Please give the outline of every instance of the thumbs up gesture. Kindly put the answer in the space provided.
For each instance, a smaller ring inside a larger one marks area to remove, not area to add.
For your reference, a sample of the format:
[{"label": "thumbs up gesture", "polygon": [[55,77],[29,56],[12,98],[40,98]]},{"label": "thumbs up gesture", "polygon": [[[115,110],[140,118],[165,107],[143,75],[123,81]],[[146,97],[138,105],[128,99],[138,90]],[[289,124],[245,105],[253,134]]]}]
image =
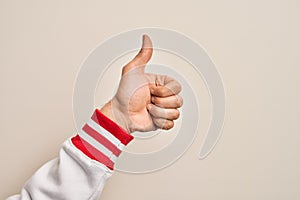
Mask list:
[{"label": "thumbs up gesture", "polygon": [[178,119],[180,114],[178,108],[182,106],[182,98],[178,95],[181,90],[181,85],[175,80],[165,75],[162,75],[145,73],[145,67],[151,58],[153,51],[152,43],[148,35],[143,35],[143,43],[141,49],[134,59],[124,66],[122,70],[122,75],[117,93],[100,111],[115,122],[129,133],[136,131],[151,131],[159,128],[164,129],[171,129],[174,125],[174,120]]}]

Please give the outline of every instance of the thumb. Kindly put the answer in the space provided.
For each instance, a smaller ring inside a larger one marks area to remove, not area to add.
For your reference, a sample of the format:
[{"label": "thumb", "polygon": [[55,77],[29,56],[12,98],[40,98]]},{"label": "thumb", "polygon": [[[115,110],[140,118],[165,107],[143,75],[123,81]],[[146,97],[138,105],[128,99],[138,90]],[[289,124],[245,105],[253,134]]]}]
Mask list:
[{"label": "thumb", "polygon": [[123,75],[129,71],[135,69],[140,69],[144,74],[145,65],[148,63],[152,56],[153,50],[153,48],[151,40],[149,36],[147,35],[143,35],[142,47],[138,54],[135,57],[135,58],[126,65],[123,67],[122,74]]}]

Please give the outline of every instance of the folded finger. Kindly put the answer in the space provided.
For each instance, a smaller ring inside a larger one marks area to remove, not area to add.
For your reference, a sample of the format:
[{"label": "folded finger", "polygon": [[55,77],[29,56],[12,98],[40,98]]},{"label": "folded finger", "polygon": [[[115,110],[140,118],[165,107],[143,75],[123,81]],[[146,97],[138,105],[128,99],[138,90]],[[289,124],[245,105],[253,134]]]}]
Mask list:
[{"label": "folded finger", "polygon": [[181,107],[183,104],[183,98],[178,95],[173,95],[171,96],[166,97],[162,97],[152,96],[151,98],[151,102],[157,106],[161,107],[162,108],[176,108],[174,109]]},{"label": "folded finger", "polygon": [[157,84],[152,84],[150,87],[150,91],[152,95],[160,97],[167,97],[173,95],[179,94],[182,88],[180,83],[174,79],[167,76],[165,76],[164,82],[162,85],[161,83]]},{"label": "folded finger", "polygon": [[174,128],[174,122],[171,120],[164,119],[160,118],[153,118],[153,122],[157,127],[161,129],[168,130],[172,128],[173,126]]},{"label": "folded finger", "polygon": [[179,118],[180,114],[180,112],[176,109],[167,109],[159,107],[153,104],[148,104],[147,108],[149,112],[153,117],[157,118],[161,118],[171,120],[175,120]]}]

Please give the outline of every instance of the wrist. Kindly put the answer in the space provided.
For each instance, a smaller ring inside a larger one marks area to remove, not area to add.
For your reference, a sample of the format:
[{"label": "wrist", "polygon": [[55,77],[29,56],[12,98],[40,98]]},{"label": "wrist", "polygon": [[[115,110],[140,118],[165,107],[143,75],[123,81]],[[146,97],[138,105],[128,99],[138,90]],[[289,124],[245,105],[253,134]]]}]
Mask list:
[{"label": "wrist", "polygon": [[116,108],[114,107],[117,107],[112,105],[112,101],[111,100],[103,106],[100,110],[103,114],[119,126],[127,132],[127,133],[131,133],[130,129],[127,122],[126,117],[124,117],[123,113]]},{"label": "wrist", "polygon": [[122,122],[114,118],[113,112],[109,103],[101,109],[95,109],[91,117],[82,128],[83,129],[78,130],[78,134],[71,139],[72,144],[86,156],[91,159],[97,161],[113,171],[115,162],[122,152],[124,148],[134,137],[125,130]]}]

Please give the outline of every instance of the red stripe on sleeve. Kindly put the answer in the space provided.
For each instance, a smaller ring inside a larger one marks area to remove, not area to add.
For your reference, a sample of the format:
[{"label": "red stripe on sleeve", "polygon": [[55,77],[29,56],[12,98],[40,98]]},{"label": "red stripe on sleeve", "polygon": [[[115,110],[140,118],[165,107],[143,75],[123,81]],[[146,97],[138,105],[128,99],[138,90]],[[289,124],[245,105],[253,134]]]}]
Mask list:
[{"label": "red stripe on sleeve", "polygon": [[121,150],[116,147],[115,145],[102,135],[92,128],[87,124],[81,129],[83,130],[89,135],[100,143],[113,153],[114,155],[119,156],[121,154]]},{"label": "red stripe on sleeve", "polygon": [[117,138],[125,145],[127,145],[133,138],[133,136],[128,133],[114,122],[110,119],[100,112],[100,110],[96,109],[92,116],[92,120],[93,120],[99,125],[105,129]]},{"label": "red stripe on sleeve", "polygon": [[110,169],[113,170],[114,164],[108,157],[84,140],[78,135],[77,135],[71,139],[72,142],[74,146],[75,146],[80,150],[87,156],[93,160],[95,160],[105,165]]}]

